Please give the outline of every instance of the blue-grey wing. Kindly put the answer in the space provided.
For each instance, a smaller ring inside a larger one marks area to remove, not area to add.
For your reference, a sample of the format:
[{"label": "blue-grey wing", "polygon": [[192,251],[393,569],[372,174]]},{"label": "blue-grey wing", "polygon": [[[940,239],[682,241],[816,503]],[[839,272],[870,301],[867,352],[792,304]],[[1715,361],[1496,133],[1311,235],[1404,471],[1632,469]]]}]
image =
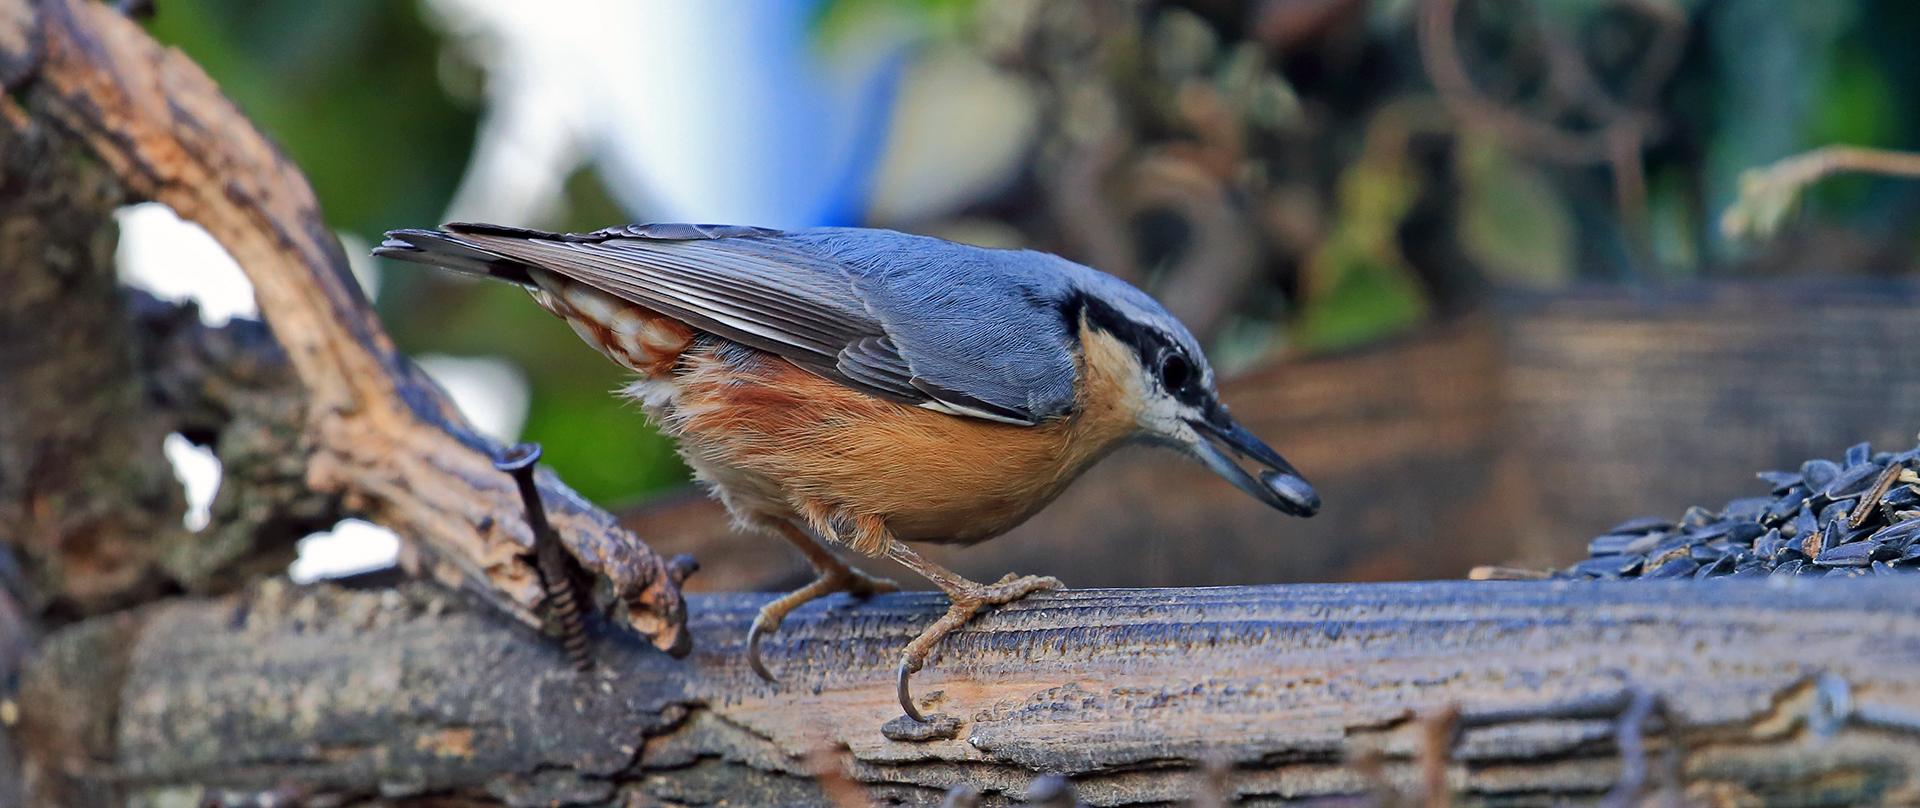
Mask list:
[{"label": "blue-grey wing", "polygon": [[1074,403],[1075,341],[1060,313],[1077,265],[1040,253],[980,249],[936,239],[875,230],[825,229],[796,234],[794,238],[849,269],[856,292],[887,333],[891,344],[912,373],[911,384],[934,400],[969,415],[1029,425],[1070,410]]},{"label": "blue-grey wing", "polygon": [[956,414],[1030,425],[1071,407],[1074,366],[1070,347],[1061,340],[1058,314],[992,278],[992,253],[936,240],[872,230],[816,230],[790,234],[755,228],[683,225],[632,225],[572,236],[480,225],[453,225],[445,231],[394,231],[380,251],[383,255],[525,282],[523,264],[545,269],[655,310],[722,337],[775,353],[810,371],[867,394]]}]

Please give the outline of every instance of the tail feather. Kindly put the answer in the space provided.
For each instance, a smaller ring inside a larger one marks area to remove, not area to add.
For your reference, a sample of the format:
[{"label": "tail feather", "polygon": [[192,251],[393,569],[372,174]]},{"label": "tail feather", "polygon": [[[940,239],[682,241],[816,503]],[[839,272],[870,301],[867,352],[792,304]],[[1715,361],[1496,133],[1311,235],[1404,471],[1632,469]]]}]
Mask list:
[{"label": "tail feather", "polygon": [[389,231],[386,240],[372,252],[375,256],[438,267],[466,274],[502,280],[537,289],[528,264],[485,249],[443,231],[406,229]]}]

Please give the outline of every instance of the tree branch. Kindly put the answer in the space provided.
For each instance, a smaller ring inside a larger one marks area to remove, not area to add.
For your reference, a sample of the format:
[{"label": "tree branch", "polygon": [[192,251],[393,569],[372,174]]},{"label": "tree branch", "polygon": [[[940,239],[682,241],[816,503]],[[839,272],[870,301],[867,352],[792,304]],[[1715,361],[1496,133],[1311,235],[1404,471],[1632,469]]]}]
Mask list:
[{"label": "tree branch", "polygon": [[[893,698],[892,670],[901,645],[938,612],[936,596],[919,593],[810,605],[791,617],[767,649],[784,685],[762,684],[742,660],[743,635],[764,595],[696,596],[691,623],[701,650],[682,662],[613,634],[598,641],[599,673],[582,678],[552,643],[429,585],[376,593],[266,582],[240,598],[159,605],[138,621],[101,619],[51,637],[21,696],[32,771],[77,772],[66,791],[158,805],[166,794],[299,788],[340,797],[460,795],[521,806],[558,800],[823,805],[808,757],[825,744],[848,750],[847,772],[876,799],[928,805],[955,784],[1017,796],[1040,771],[1067,774],[1090,804],[1125,805],[1182,801],[1214,777],[1230,797],[1245,800],[1363,795],[1384,785],[1417,794],[1439,764],[1448,789],[1467,799],[1595,800],[1638,771],[1647,784],[1681,781],[1689,794],[1748,794],[1771,804],[1799,801],[1903,803],[1920,796],[1920,609],[1903,581],[1862,579],[1775,586],[1734,581],[1690,584],[1455,583],[1052,592],[990,613],[946,641],[917,683],[955,723],[911,741]],[[1455,707],[1452,750],[1421,765],[1423,743]],[[1646,761],[1621,761],[1637,744]]]},{"label": "tree branch", "polygon": [[1821,179],[1840,173],[1859,172],[1891,177],[1920,178],[1920,154],[1844,145],[1830,145],[1789,157],[1768,165],[1743,171],[1740,178],[1740,195],[1723,214],[1720,221],[1721,233],[1730,240],[1748,238],[1767,239],[1776,232],[1805,189]]},{"label": "tree branch", "polygon": [[[0,1],[0,68],[33,63],[25,78],[34,110],[86,144],[132,195],[164,203],[213,234],[248,273],[262,313],[308,396],[305,429],[314,444],[305,479],[314,490],[342,495],[345,507],[414,540],[424,566],[441,579],[469,586],[524,622],[536,625],[540,588],[525,555],[532,542],[515,486],[491,465],[498,446],[472,431],[440,391],[394,349],[353,280],[305,179],[183,53],[162,48],[112,7],[84,0]],[[685,650],[684,613],[672,567],[548,472],[540,480],[552,519],[586,569],[606,578],[632,626],[661,647]]]}]

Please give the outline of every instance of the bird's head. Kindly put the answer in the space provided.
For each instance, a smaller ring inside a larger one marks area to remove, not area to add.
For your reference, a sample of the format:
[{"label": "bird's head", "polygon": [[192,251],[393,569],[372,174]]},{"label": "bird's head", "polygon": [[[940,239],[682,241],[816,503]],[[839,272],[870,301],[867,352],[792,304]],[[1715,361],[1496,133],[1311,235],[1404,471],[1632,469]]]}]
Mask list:
[{"label": "bird's head", "polygon": [[[1068,301],[1066,308],[1082,329],[1093,331],[1112,350],[1086,350],[1087,361],[1103,363],[1099,371],[1122,380],[1114,394],[1133,399],[1123,403],[1136,417],[1140,439],[1179,450],[1196,458],[1240,490],[1289,515],[1311,517],[1322,506],[1318,494],[1283,457],[1234,420],[1218,396],[1213,372],[1193,336],[1176,318],[1142,292],[1110,276],[1100,275]],[[1241,460],[1258,467],[1257,474],[1242,465]]]}]

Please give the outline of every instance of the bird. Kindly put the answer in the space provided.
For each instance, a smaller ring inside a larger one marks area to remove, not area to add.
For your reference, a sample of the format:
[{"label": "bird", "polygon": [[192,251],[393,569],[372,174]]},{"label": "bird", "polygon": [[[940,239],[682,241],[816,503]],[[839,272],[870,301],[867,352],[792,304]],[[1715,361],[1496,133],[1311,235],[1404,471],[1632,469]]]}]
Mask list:
[{"label": "bird", "polygon": [[974,544],[1010,531],[1052,501],[1083,471],[1122,445],[1163,445],[1195,458],[1239,489],[1284,514],[1308,518],[1320,510],[1320,497],[1293,466],[1230,416],[1201,347],[1186,328],[1149,295],[1114,276],[1045,252],[983,248],[882,229],[831,227],[787,231],[740,225],[635,224],[567,234],[478,223],[449,223],[440,228],[390,230],[374,255],[517,284],[607,358],[636,374],[622,390],[675,441],[680,454],[740,528],[782,536],[800,550],[817,574],[810,584],[764,605],[748,632],[747,661],[761,678],[777,681],[760,656],[760,644],[797,606],[836,592],[862,598],[898,587],[850,566],[829,545],[893,559],[939,587],[950,600],[949,610],[906,645],[897,668],[897,695],[907,717],[924,722],[909,682],[939,641],[982,610],[1062,586],[1056,577],[1011,574],[989,585],[969,580],[920,555],[910,544]]}]

